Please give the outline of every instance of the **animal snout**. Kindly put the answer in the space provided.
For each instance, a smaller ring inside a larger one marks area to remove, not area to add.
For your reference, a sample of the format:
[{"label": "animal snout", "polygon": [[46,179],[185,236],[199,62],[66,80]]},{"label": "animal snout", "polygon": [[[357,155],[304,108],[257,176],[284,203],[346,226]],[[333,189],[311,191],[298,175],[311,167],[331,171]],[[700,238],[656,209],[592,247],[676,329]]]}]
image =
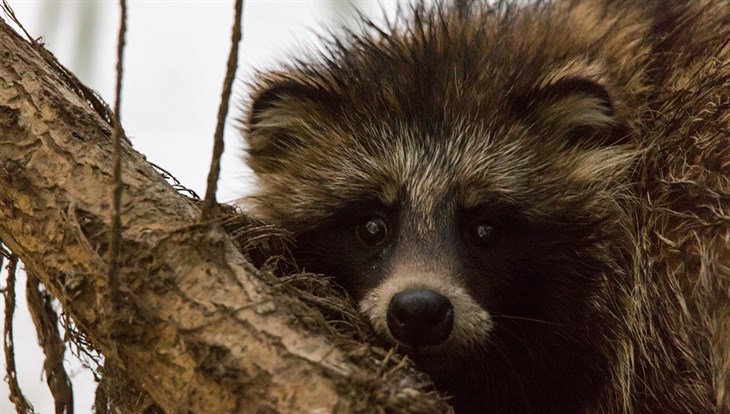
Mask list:
[{"label": "animal snout", "polygon": [[452,305],[448,298],[434,291],[425,289],[412,289],[401,291],[393,296],[388,307],[387,322],[391,335],[398,340],[415,348],[431,345],[437,345],[445,341],[449,336],[453,328],[454,314]]}]

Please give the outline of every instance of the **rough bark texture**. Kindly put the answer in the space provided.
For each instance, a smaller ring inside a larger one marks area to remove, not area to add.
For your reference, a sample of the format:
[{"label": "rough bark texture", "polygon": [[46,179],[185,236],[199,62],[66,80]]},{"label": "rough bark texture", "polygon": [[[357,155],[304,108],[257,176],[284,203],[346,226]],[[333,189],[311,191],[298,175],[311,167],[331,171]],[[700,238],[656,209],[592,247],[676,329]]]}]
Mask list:
[{"label": "rough bark texture", "polygon": [[[123,143],[124,192],[122,210],[123,239],[120,278],[124,305],[116,310],[108,303],[107,254],[110,224],[111,158],[111,125],[74,91],[54,66],[48,64],[36,46],[28,44],[0,20],[0,240],[22,258],[28,268],[41,279],[75,321],[107,358],[114,358],[134,383],[147,392],[162,409],[169,412],[349,412],[353,410],[383,410],[373,396],[383,389],[364,395],[357,378],[366,378],[366,372],[324,336],[305,328],[309,319],[318,317],[297,300],[274,294],[275,289],[260,280],[265,277],[244,258],[218,225],[196,225],[197,207],[174,191],[128,142]],[[406,402],[421,385],[406,382],[389,388]],[[444,408],[434,399],[420,402],[432,405],[434,412]]]}]

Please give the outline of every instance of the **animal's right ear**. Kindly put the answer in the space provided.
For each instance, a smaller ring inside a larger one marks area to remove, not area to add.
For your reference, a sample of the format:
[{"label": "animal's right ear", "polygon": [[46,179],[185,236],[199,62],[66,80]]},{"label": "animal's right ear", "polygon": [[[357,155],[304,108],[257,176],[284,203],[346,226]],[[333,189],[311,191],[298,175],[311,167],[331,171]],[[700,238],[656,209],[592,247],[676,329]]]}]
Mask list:
[{"label": "animal's right ear", "polygon": [[310,124],[326,103],[330,100],[322,88],[301,81],[290,76],[280,76],[274,75],[261,80],[253,93],[244,123],[244,136],[248,146],[249,165],[256,171],[270,171],[276,167],[287,152],[305,145],[313,128]]}]

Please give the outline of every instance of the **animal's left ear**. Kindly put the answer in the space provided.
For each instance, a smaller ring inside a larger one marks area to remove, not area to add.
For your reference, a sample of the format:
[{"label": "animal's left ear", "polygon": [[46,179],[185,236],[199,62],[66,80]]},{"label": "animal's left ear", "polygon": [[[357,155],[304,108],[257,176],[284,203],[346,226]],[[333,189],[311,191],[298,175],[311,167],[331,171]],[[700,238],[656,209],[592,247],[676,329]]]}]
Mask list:
[{"label": "animal's left ear", "polygon": [[611,93],[611,87],[600,66],[576,62],[572,62],[567,65],[548,72],[525,94],[517,99],[515,109],[521,117],[537,128],[541,132],[549,133],[554,136],[564,136],[570,142],[580,142],[588,140],[595,144],[613,144],[624,143],[627,138],[627,129],[617,106],[617,96]]}]

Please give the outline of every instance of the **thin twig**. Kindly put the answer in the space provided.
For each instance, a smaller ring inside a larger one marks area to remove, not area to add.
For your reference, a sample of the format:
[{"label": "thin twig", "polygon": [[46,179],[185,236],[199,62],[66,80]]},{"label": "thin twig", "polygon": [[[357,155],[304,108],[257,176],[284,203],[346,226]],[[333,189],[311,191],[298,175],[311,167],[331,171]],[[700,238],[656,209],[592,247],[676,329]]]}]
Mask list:
[{"label": "thin twig", "polygon": [[116,303],[119,287],[119,265],[121,249],[121,204],[123,184],[121,176],[122,172],[121,163],[121,137],[123,133],[121,125],[121,97],[123,73],[123,61],[125,41],[127,13],[126,0],[120,0],[121,12],[117,48],[116,83],[114,111],[113,152],[113,178],[114,182],[113,195],[112,225],[110,239],[110,256],[109,279],[112,300]]},{"label": "thin twig", "polygon": [[236,0],[235,7],[235,18],[232,30],[232,34],[231,47],[227,67],[227,72],[225,77],[214,140],[214,145],[212,159],[208,176],[206,193],[202,207],[201,218],[202,222],[208,221],[213,215],[216,204],[217,206],[216,198],[217,184],[220,172],[220,166],[221,158],[224,148],[223,134],[225,127],[225,121],[228,113],[229,105],[233,82],[237,68],[238,62],[238,50],[242,35],[241,27],[242,23],[243,0]]},{"label": "thin twig", "polygon": [[58,331],[58,316],[52,305],[52,299],[48,292],[42,292],[39,279],[31,273],[27,273],[26,296],[28,307],[36,329],[39,343],[45,355],[44,370],[49,388],[54,398],[56,414],[73,414],[73,396],[72,383],[63,365],[66,347]]},{"label": "thin twig", "polygon": [[[12,324],[15,307],[15,285],[18,262],[17,256],[11,255],[8,262],[6,284],[4,291],[5,310],[4,329],[4,350],[7,380],[10,392],[10,401],[15,404],[16,410],[19,414],[34,413],[33,407],[23,395],[17,380],[17,373],[15,364],[13,324]],[[2,264],[2,256],[0,256],[0,267]]]},{"label": "thin twig", "polygon": [[3,11],[11,20],[14,23],[22,30],[26,37],[28,41],[32,43],[36,43],[36,40],[32,38],[25,28],[21,23],[17,17],[14,11],[6,0],[3,0],[0,7]]}]

